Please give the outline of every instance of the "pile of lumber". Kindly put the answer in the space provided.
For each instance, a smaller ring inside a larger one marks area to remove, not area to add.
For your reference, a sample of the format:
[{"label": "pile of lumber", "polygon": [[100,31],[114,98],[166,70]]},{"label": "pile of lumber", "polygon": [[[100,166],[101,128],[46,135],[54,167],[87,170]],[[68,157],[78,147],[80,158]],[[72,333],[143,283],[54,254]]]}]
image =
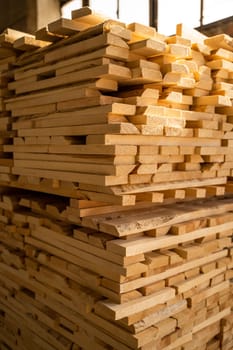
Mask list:
[{"label": "pile of lumber", "polygon": [[3,158],[12,156],[6,172],[0,171],[0,345],[2,350],[201,350],[228,350],[232,348],[233,272],[233,198],[232,194],[233,160],[232,155],[233,117],[233,39],[223,34],[208,38],[179,24],[176,35],[167,38],[151,28],[135,23],[127,25],[118,21],[109,20],[87,8],[73,11],[72,20],[62,18],[39,30],[34,36],[7,30],[0,36],[1,46],[9,52],[6,61],[2,55],[2,82]]},{"label": "pile of lumber", "polygon": [[0,142],[1,146],[0,155],[0,180],[8,182],[12,181],[14,178],[11,171],[13,164],[12,154],[4,152],[4,145],[12,145],[13,139],[14,134],[12,130],[12,122],[11,113],[6,110],[6,99],[10,98],[12,94],[8,88],[8,83],[14,79],[13,69],[13,65],[16,60],[17,52],[13,49],[12,40],[15,40],[15,36],[19,33],[13,30],[7,29],[0,36]]},{"label": "pile of lumber", "polygon": [[[142,213],[144,218],[135,222],[135,215],[131,215],[126,218],[116,218],[109,222],[100,224],[101,230],[96,230],[72,224],[66,219],[65,210],[68,200],[60,200],[54,196],[41,195],[39,199],[36,193],[17,190],[11,191],[4,189],[1,194],[0,297],[0,316],[2,328],[0,338],[6,349],[93,349],[140,349],[221,349],[227,349],[226,344],[232,341],[228,323],[232,321],[231,309],[233,301],[230,285],[233,269],[233,249],[231,241],[233,226],[233,209],[232,198],[215,201],[207,200],[186,204],[170,204],[159,209]],[[114,237],[112,232],[119,232],[123,238]]]},{"label": "pile of lumber", "polygon": [[[20,50],[29,50],[19,57],[15,63],[14,80],[8,84],[8,88],[15,95],[7,100],[6,107],[14,119],[13,128],[15,132],[14,145],[4,148],[8,152],[13,152],[14,162],[12,172],[17,178],[14,184],[53,193],[88,199],[95,202],[127,206],[136,205],[140,202],[161,203],[170,200],[201,198],[223,194],[231,189],[225,185],[232,169],[231,138],[233,123],[224,113],[232,108],[231,96],[224,96],[214,81],[219,74],[215,69],[215,53],[200,33],[200,43],[193,43],[186,35],[185,28],[178,26],[177,35],[167,38],[150,28],[134,23],[128,25],[110,20],[103,22],[102,17],[92,13],[91,9],[85,8],[73,12],[73,21],[55,21],[39,32],[47,40],[59,40],[36,49],[18,38],[13,46]],[[228,54],[228,67],[233,66],[232,51],[224,49]],[[220,45],[222,41],[216,39],[216,45]],[[68,36],[70,31],[75,34]]]}]

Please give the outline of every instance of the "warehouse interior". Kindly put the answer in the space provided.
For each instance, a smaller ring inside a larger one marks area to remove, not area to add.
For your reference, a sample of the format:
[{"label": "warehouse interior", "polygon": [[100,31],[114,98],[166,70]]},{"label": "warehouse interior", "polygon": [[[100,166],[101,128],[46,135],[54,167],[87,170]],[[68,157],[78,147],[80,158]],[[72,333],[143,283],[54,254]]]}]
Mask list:
[{"label": "warehouse interior", "polygon": [[211,0],[0,0],[0,350],[233,350],[233,0]]}]

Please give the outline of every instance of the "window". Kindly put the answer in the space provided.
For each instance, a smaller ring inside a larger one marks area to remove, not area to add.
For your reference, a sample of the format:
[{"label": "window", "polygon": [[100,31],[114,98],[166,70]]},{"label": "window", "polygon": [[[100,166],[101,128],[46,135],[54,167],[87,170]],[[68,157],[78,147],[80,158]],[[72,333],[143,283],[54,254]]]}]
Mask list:
[{"label": "window", "polygon": [[120,0],[119,3],[119,14],[120,20],[126,23],[128,23],[137,22],[145,25],[149,25],[149,0]]},{"label": "window", "polygon": [[220,19],[228,17],[233,16],[233,1],[231,0],[215,0],[213,5],[213,0],[204,0],[204,13],[203,24],[206,24],[220,20]]},{"label": "window", "polygon": [[62,17],[66,18],[70,18],[71,20],[71,12],[74,10],[82,7],[82,0],[73,0],[71,1],[70,1],[62,7],[61,11],[62,15]]},{"label": "window", "polygon": [[115,19],[117,19],[117,1],[115,0],[90,0],[90,7],[95,11],[103,14],[110,18]]},{"label": "window", "polygon": [[191,28],[200,26],[200,0],[158,0],[158,32],[167,35],[171,35],[176,33],[176,24],[183,23]]},{"label": "window", "polygon": [[[118,13],[119,9],[119,20],[126,23],[137,22],[147,25],[149,25],[149,0],[90,0],[89,5],[93,10],[102,14],[112,19],[117,19]],[[74,0],[69,2],[62,7],[62,16],[67,18],[71,18],[71,11],[79,8],[82,7],[82,0]]]}]

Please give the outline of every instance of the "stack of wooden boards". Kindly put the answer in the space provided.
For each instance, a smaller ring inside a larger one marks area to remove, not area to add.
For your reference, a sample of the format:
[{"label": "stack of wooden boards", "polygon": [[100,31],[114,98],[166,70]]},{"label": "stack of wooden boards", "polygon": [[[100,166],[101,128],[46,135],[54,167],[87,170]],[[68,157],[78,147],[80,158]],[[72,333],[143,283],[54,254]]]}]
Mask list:
[{"label": "stack of wooden boards", "polygon": [[5,101],[12,95],[8,87],[8,83],[14,79],[12,67],[16,60],[16,51],[12,48],[12,44],[16,36],[20,33],[9,29],[0,35],[0,145],[0,180],[4,182],[4,181],[9,182],[13,180],[12,171],[11,171],[13,164],[12,154],[4,152],[4,145],[9,145],[13,143],[13,138],[14,134],[12,130],[12,120],[10,112],[6,110],[6,105]]},{"label": "stack of wooden boards", "polygon": [[17,183],[50,191],[89,199],[93,201],[121,205],[134,205],[141,201],[161,202],[171,199],[186,199],[222,195],[226,190],[227,176],[231,175],[232,164],[231,141],[233,125],[224,112],[232,109],[231,93],[232,51],[222,49],[220,39],[215,39],[218,52],[214,54],[207,39],[199,38],[203,42],[195,44],[185,36],[184,27],[179,27],[180,35],[168,38],[159,34],[153,29],[134,23],[127,26],[119,22],[109,20],[105,22],[86,8],[74,12],[74,19],[66,22],[61,20],[49,25],[44,39],[49,40],[49,34],[65,36],[73,23],[84,29],[55,43],[33,50],[32,37],[29,43],[19,39],[12,45],[19,50],[29,50],[19,57],[15,63],[14,80],[8,84],[8,89],[16,94],[5,102],[14,119],[13,128],[16,133],[13,146],[5,147],[5,151],[13,152],[14,164],[12,173],[17,176]]},{"label": "stack of wooden boards", "polygon": [[184,204],[170,204],[153,210],[110,219],[100,222],[98,230],[73,225],[67,221],[65,213],[68,199],[62,201],[54,196],[41,195],[39,199],[37,193],[5,190],[1,193],[0,270],[0,313],[2,349],[73,349],[108,349],[121,350],[139,349],[143,350],[154,349],[198,350],[203,349],[231,349],[232,343],[231,329],[233,297],[230,286],[230,280],[233,275],[233,249],[231,241],[233,226],[233,207],[232,198],[215,200],[207,200],[191,202]]},{"label": "stack of wooden boards", "polygon": [[233,158],[232,154],[233,142],[233,39],[223,34],[208,38],[179,24],[176,35],[168,38],[158,33],[152,28],[135,23],[128,24],[105,19],[88,8],[73,11],[73,20],[60,19],[39,30],[35,37],[7,29],[0,37],[1,47],[7,56],[2,58],[2,98],[3,158],[13,154],[7,169],[1,171],[0,224],[0,323],[3,330],[0,334],[0,349],[39,350],[128,350],[132,349],[149,350],[227,350],[232,348],[232,318],[233,298],[231,281],[233,277],[233,200],[232,196]]}]

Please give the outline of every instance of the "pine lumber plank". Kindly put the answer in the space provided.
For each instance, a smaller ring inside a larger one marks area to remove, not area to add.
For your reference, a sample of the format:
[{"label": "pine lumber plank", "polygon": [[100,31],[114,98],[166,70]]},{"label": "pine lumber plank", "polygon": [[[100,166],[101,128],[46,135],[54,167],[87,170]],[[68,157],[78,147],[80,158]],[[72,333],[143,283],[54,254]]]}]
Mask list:
[{"label": "pine lumber plank", "polygon": [[[135,205],[136,197],[133,195],[125,195],[117,197],[113,195],[107,194],[103,194],[87,191],[82,190],[82,194],[87,198],[91,200],[97,200],[110,203],[115,204],[126,206]],[[120,175],[116,174],[118,175],[116,176],[122,176]],[[96,212],[95,215],[97,214]]]},{"label": "pine lumber plank", "polygon": [[104,58],[104,57],[116,59],[120,59],[124,61],[128,58],[129,49],[114,46],[109,44],[107,47],[101,48],[89,53],[82,54],[77,57],[73,57],[66,59],[60,61],[52,64],[47,64],[40,67],[27,67],[27,69],[18,69],[14,72],[16,80],[36,74],[47,73],[55,71],[57,69],[76,64],[95,59]]},{"label": "pine lumber plank", "polygon": [[[61,67],[57,69],[56,70],[56,76],[64,75],[65,74],[74,71],[79,71],[83,69],[101,65],[111,63],[111,60],[108,58],[103,57],[105,58],[99,58],[92,60],[88,60],[84,62],[79,63],[70,65],[66,65],[65,67]],[[119,68],[120,70],[120,67]]]},{"label": "pine lumber plank", "polygon": [[14,48],[19,50],[26,51],[34,50],[34,49],[48,46],[51,43],[38,40],[37,40],[32,36],[24,36],[19,38],[14,41],[13,46]]},{"label": "pine lumber plank", "polygon": [[[199,180],[195,179],[190,181],[178,182],[167,182],[159,184],[154,183],[148,184],[141,184],[137,187],[133,185],[125,185],[121,188],[118,188],[112,187],[112,193],[117,194],[115,195],[126,194],[134,194],[146,192],[151,191],[162,191],[176,189],[180,189],[188,187],[210,186],[216,184],[216,179],[210,179],[201,179]],[[217,184],[222,185],[226,183],[226,179],[227,178],[223,177],[218,179]]]},{"label": "pine lumber plank", "polygon": [[[98,202],[102,204],[99,206],[83,208],[78,209],[68,208],[67,211],[67,218],[70,218],[69,220],[72,221],[70,217],[70,215],[75,215],[79,217],[80,218],[82,218],[94,215],[101,214],[111,213],[115,211],[119,210],[122,208],[121,204],[123,203],[124,207],[127,208],[127,204],[131,205],[133,202],[133,206],[135,203],[135,199],[132,197],[123,196],[119,198],[118,196],[117,198],[112,196],[106,197],[98,196],[94,193],[93,199],[98,198],[98,200],[102,200],[100,199],[106,200],[107,197],[109,201],[110,201],[110,203],[104,202]],[[91,198],[92,193],[88,196]],[[92,201],[90,201],[95,203],[97,202]]]},{"label": "pine lumber plank", "polygon": [[41,104],[48,104],[55,103],[69,99],[85,97],[86,96],[98,96],[99,94],[98,92],[92,89],[87,87],[84,84],[84,87],[70,87],[57,89],[53,91],[47,92],[35,93],[33,97],[27,95],[22,97],[9,99],[6,103],[6,107],[8,110],[13,109],[13,111],[19,109],[23,108],[41,106]]},{"label": "pine lumber plank", "polygon": [[183,73],[177,72],[169,72],[165,74],[163,78],[163,86],[169,86],[167,87],[174,86],[185,89],[195,88],[195,79],[192,79],[194,78],[188,76],[184,76]]},{"label": "pine lumber plank", "polygon": [[70,19],[61,17],[57,20],[48,24],[48,31],[54,34],[64,36],[69,36],[80,31],[87,29],[88,26],[87,26],[84,24]]},{"label": "pine lumber plank", "polygon": [[222,268],[216,269],[212,271],[210,271],[206,273],[200,274],[199,276],[191,278],[188,279],[183,282],[175,283],[174,285],[175,289],[176,287],[177,293],[182,293],[186,292],[194,287],[195,287],[204,282],[207,280],[209,280],[214,277],[220,274],[226,270],[226,266]]},{"label": "pine lumber plank", "polygon": [[[126,272],[126,265],[124,270],[121,267],[122,263],[124,260],[117,255],[102,249],[96,246],[92,245],[82,242],[79,240],[73,240],[72,238],[61,235],[58,233],[52,230],[46,229],[47,228],[40,226],[42,227],[37,228],[37,230],[33,232],[33,236],[34,238],[38,238],[39,240],[43,240],[48,243],[52,243],[53,238],[56,242],[57,240],[74,247],[77,249],[82,250],[88,253],[94,252],[93,253],[94,255],[105,260],[107,260],[118,265],[120,266],[116,267],[116,269],[118,269],[124,273],[125,270]],[[39,234],[40,229],[45,233],[47,234],[46,238],[41,238]],[[135,263],[137,263],[140,258],[140,256],[139,256],[135,259]],[[131,264],[128,265],[130,265],[134,262],[131,259]]]},{"label": "pine lumber plank", "polygon": [[177,58],[191,58],[191,48],[189,46],[181,44],[175,43],[169,43],[168,46],[168,53],[171,55],[176,57]]},{"label": "pine lumber plank", "polygon": [[106,135],[88,136],[87,139],[87,144],[99,144],[97,143],[109,145],[114,144],[137,145],[154,145],[167,146],[171,145],[176,146],[193,146],[200,147],[204,146],[213,147],[217,147],[221,146],[221,140],[217,139],[211,139],[201,140],[195,137],[190,138],[174,137],[167,137],[167,138],[159,136],[144,135],[140,135],[136,136],[131,135],[124,137],[124,135],[114,135],[104,134]]},{"label": "pine lumber plank", "polygon": [[128,29],[127,29],[125,24],[122,22],[109,20],[104,22],[104,27],[105,31],[110,32],[114,35],[115,35],[123,39],[127,42],[131,40],[132,34],[132,32]]},{"label": "pine lumber plank", "polygon": [[135,166],[134,164],[130,165],[113,165],[115,166],[110,165],[98,164],[98,171],[96,171],[96,165],[91,163],[80,163],[48,161],[44,160],[43,162],[40,160],[26,160],[15,159],[14,164],[17,168],[18,167],[34,169],[41,169],[56,170],[63,169],[63,171],[70,171],[82,173],[88,173],[110,175],[121,176],[126,175],[133,170]]},{"label": "pine lumber plank", "polygon": [[82,23],[86,23],[89,25],[94,25],[103,22],[108,18],[104,16],[103,15],[96,12],[91,9],[90,7],[86,6],[85,7],[75,10],[72,11],[72,19]]},{"label": "pine lumber plank", "polygon": [[230,106],[231,104],[230,98],[226,97],[228,96],[214,95],[216,96],[212,95],[214,96],[206,96],[196,97],[196,101],[194,102],[198,105],[207,105],[224,106]]},{"label": "pine lumber plank", "polygon": [[64,36],[62,35],[57,35],[53,33],[49,32],[47,25],[46,27],[41,28],[35,32],[35,36],[36,40],[46,41],[49,42],[54,43],[64,38]]},{"label": "pine lumber plank", "polygon": [[[179,236],[167,235],[154,239],[150,237],[149,238],[137,239],[129,243],[128,242],[120,241],[116,242],[114,241],[107,244],[109,249],[111,249],[115,252],[122,255],[133,255],[136,253],[144,253],[150,251],[149,246],[154,247],[154,249],[160,249],[170,247],[182,243],[191,241],[192,235],[195,240],[204,236],[211,236],[216,233],[217,227],[208,227],[210,228],[205,228],[197,230],[194,232]],[[232,228],[232,222],[219,225],[219,229],[227,230]],[[106,224],[102,223],[100,225],[103,231],[110,234],[114,234],[109,232],[110,230],[105,229]],[[147,229],[153,229],[152,225],[151,227]]]},{"label": "pine lumber plank", "polygon": [[179,302],[168,306],[167,307],[149,315],[144,317],[142,322],[136,322],[133,326],[134,332],[138,333],[146,328],[155,324],[158,322],[165,320],[173,315],[186,309],[187,308],[187,304],[186,300],[183,300]]},{"label": "pine lumber plank", "polygon": [[132,22],[132,23],[127,24],[127,28],[132,31],[132,37],[131,41],[133,42],[138,41],[142,39],[145,39],[156,38],[162,41],[165,41],[166,37],[166,36],[159,33],[158,33],[154,27],[144,25],[140,23],[136,22]]},{"label": "pine lumber plank", "polygon": [[132,52],[135,54],[143,56],[151,56],[155,55],[159,53],[165,53],[167,49],[166,43],[163,42],[159,40],[153,39],[146,39],[139,41],[129,44],[130,50]]},{"label": "pine lumber plank", "polygon": [[128,49],[127,43],[123,40],[115,35],[109,33],[105,33],[90,38],[84,41],[77,42],[69,45],[69,51],[66,46],[58,48],[52,51],[47,53],[44,58],[46,63],[49,63],[63,59],[62,60],[69,58],[76,55],[77,53],[82,54],[98,49],[100,49],[108,45],[115,46],[121,48]]},{"label": "pine lumber plank", "polygon": [[58,180],[63,181],[74,182],[91,183],[95,182],[97,185],[104,186],[110,186],[120,184],[127,183],[127,175],[121,176],[110,176],[90,174],[71,172],[57,171],[25,168],[21,168],[13,167],[12,172],[13,174],[30,176],[34,176],[38,177]]},{"label": "pine lumber plank", "polygon": [[181,44],[186,46],[190,46],[191,48],[192,43],[190,39],[182,37],[183,36],[178,35],[174,35],[172,36],[168,36],[170,37],[166,38],[166,42],[169,44]]},{"label": "pine lumber plank", "polygon": [[132,76],[130,80],[121,81],[120,84],[124,86],[139,85],[144,84],[148,84],[152,83],[161,82],[162,80],[162,75],[160,71],[146,68],[141,68],[143,69],[138,68],[140,69],[132,69],[131,72]]},{"label": "pine lumber plank", "polygon": [[149,296],[143,297],[137,302],[133,301],[129,301],[128,303],[124,303],[123,305],[117,305],[110,302],[101,302],[101,306],[106,308],[106,310],[111,318],[118,320],[151,307],[162,303],[172,299],[175,295],[174,289],[170,288],[164,288],[164,289]]},{"label": "pine lumber plank", "polygon": [[[53,113],[43,116],[43,115],[32,120],[17,120],[13,125],[14,130],[24,129],[28,129],[33,127],[37,128],[60,127],[75,126],[79,125],[106,124],[127,123],[128,121],[124,115],[120,114],[121,111],[125,112],[125,115],[132,113],[134,109],[127,105],[116,102],[111,105],[107,104],[99,105],[95,106],[99,99],[99,98],[89,99],[89,108],[82,109],[73,111],[71,110],[63,111],[57,111],[57,110]],[[14,114],[18,114],[18,118],[22,113],[23,110],[25,114],[28,113],[31,108],[24,108],[15,111]],[[76,103],[80,103],[79,107],[81,107],[81,102],[84,99],[76,99]],[[99,100],[103,102],[108,102],[105,97]],[[66,105],[66,102],[62,105],[64,110]],[[94,108],[91,106],[90,101],[92,101]],[[116,111],[116,113],[112,113],[112,109]],[[39,107],[38,110],[44,110]],[[65,119],[66,116],[69,116],[69,118]],[[69,108],[69,104],[67,104],[67,108]],[[38,109],[35,107],[31,107],[33,108]],[[93,112],[96,111],[96,114]]]},{"label": "pine lumber plank", "polygon": [[132,146],[110,145],[111,146],[105,145],[98,145],[98,147],[90,145],[68,145],[66,146],[57,144],[59,145],[30,145],[30,148],[24,145],[20,145],[12,146],[14,145],[4,146],[7,152],[26,152],[41,153],[39,152],[48,153],[66,154],[93,155],[104,155],[108,156],[121,155],[136,155],[137,150],[136,146]]},{"label": "pine lumber plank", "polygon": [[221,48],[231,51],[233,51],[233,43],[232,39],[229,35],[223,34],[218,34],[214,36],[212,36],[210,37],[205,39],[204,42],[207,45],[213,50]]},{"label": "pine lumber plank", "polygon": [[92,68],[88,68],[79,72],[72,72],[68,74],[55,77],[44,80],[32,82],[25,85],[21,82],[14,82],[9,84],[9,89],[12,90],[16,89],[17,93],[24,93],[30,91],[35,91],[48,88],[86,81],[97,78],[105,78],[120,81],[131,78],[130,71],[125,67],[121,67],[117,65],[113,64],[106,64],[108,65],[97,66]]},{"label": "pine lumber plank", "polygon": [[52,103],[50,104],[39,106],[27,107],[16,110],[15,109],[13,113],[12,111],[12,116],[16,117],[17,116],[23,116],[30,115],[33,113],[41,114],[48,113],[55,113],[57,109],[56,106],[56,104]]},{"label": "pine lumber plank", "polygon": [[110,133],[123,134],[134,134],[136,135],[140,133],[137,128],[133,124],[129,123],[121,123],[117,124],[107,124],[109,125],[99,124],[95,125],[95,124],[83,126],[64,127],[50,128],[27,129],[20,129],[18,132],[18,136],[56,136],[63,135],[61,136],[84,135],[99,134],[102,130],[102,132],[106,130],[106,133]]},{"label": "pine lumber plank", "polygon": [[[0,35],[0,42],[1,46],[10,46],[18,39],[26,35],[30,37],[30,34],[20,31],[12,29],[13,28],[6,28]],[[33,37],[32,34],[31,37]]]},{"label": "pine lumber plank", "polygon": [[223,69],[230,72],[232,71],[233,66],[232,62],[226,61],[228,60],[220,59],[216,59],[218,60],[214,60],[207,62],[207,66],[211,68],[212,70]]},{"label": "pine lumber plank", "polygon": [[208,256],[201,258],[188,262],[185,263],[179,266],[169,268],[169,269],[156,275],[154,275],[142,278],[136,279],[133,281],[126,282],[120,285],[120,291],[123,293],[132,289],[139,288],[143,286],[150,285],[151,283],[155,283],[162,280],[187,271],[193,268],[198,267],[204,264],[211,262],[217,261],[217,260],[227,256],[227,252],[226,251],[222,251],[220,252],[214,253]]},{"label": "pine lumber plank", "polygon": [[[62,162],[85,163],[93,164],[114,165],[131,165],[135,164],[135,158],[134,156],[130,156],[100,157],[85,157],[73,155],[60,155],[38,153],[24,152],[15,152],[14,157],[14,159],[23,160],[28,160],[53,161]],[[6,159],[1,161],[1,164],[8,164],[9,161],[10,160]]]}]

